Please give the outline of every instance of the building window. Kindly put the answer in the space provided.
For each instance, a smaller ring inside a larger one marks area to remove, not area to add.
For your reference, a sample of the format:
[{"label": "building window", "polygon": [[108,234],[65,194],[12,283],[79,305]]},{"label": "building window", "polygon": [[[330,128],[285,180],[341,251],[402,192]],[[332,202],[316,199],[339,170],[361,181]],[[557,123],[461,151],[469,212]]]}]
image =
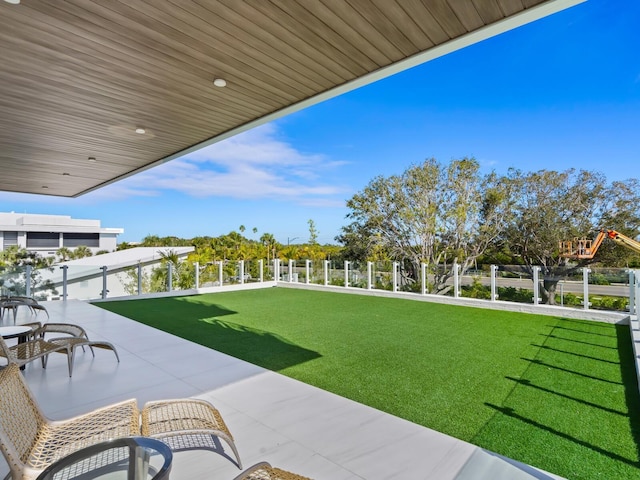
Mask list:
[{"label": "building window", "polygon": [[63,246],[70,248],[81,246],[94,247],[99,247],[99,233],[63,233]]},{"label": "building window", "polygon": [[10,246],[17,245],[18,245],[18,232],[5,231],[3,237],[3,248],[5,249]]},{"label": "building window", "polygon": [[59,248],[59,233],[53,232],[27,232],[27,248]]}]

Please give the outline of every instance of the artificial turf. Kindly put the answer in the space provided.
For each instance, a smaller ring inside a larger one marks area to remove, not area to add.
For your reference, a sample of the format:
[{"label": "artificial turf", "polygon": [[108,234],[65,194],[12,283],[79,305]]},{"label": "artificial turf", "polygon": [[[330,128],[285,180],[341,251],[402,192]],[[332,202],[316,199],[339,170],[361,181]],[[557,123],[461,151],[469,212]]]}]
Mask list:
[{"label": "artificial turf", "polygon": [[280,288],[181,297],[102,303],[98,306],[335,393],[571,479],[621,479],[640,478],[640,403],[628,326],[388,298]]}]

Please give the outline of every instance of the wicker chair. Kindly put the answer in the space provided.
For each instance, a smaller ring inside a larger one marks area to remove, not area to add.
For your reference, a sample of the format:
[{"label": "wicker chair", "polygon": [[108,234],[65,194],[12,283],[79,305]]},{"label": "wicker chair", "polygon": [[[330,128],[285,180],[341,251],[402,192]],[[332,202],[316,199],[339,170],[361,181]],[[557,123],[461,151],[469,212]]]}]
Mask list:
[{"label": "wicker chair", "polygon": [[68,336],[51,338],[46,341],[53,344],[67,347],[70,351],[70,358],[71,370],[73,367],[75,352],[75,348],[79,346],[83,348],[87,345],[95,358],[94,348],[99,348],[113,351],[119,363],[119,356],[115,347],[111,343],[103,341],[95,341],[89,340],[88,336],[85,330],[78,325],[65,323],[46,323],[34,331],[33,335],[45,340],[45,334],[50,333],[64,333]]},{"label": "wicker chair", "polygon": [[309,478],[273,467],[268,462],[261,462],[249,468],[233,479],[236,480],[312,480]]},{"label": "wicker chair", "polygon": [[136,400],[132,399],[98,409],[86,414],[62,421],[53,421],[45,417],[25,382],[17,365],[10,365],[0,371],[0,447],[10,469],[10,477],[15,480],[31,480],[36,478],[46,467],[59,459],[80,449],[112,438],[139,435],[139,412]]},{"label": "wicker chair", "polygon": [[242,469],[242,464],[232,436],[218,410],[207,401],[195,399],[151,401],[145,404],[142,410],[141,432],[143,436],[156,438],[164,441],[175,451],[197,449],[218,450],[214,436],[223,439],[231,448],[235,456],[238,468]]},{"label": "wicker chair", "polygon": [[40,311],[44,311],[49,319],[50,318],[47,309],[43,305],[39,304],[37,300],[31,297],[21,296],[15,296],[10,299],[17,302],[21,302],[24,305],[28,307],[31,312],[37,315]]},{"label": "wicker chair", "polygon": [[40,339],[31,340],[13,345],[9,347],[1,336],[0,338],[0,357],[6,358],[9,364],[14,364],[21,367],[39,358],[41,359],[43,368],[46,368],[47,361],[49,353],[63,353],[67,355],[69,374],[70,378],[72,375],[72,351],[69,346],[60,344],[53,343]]}]

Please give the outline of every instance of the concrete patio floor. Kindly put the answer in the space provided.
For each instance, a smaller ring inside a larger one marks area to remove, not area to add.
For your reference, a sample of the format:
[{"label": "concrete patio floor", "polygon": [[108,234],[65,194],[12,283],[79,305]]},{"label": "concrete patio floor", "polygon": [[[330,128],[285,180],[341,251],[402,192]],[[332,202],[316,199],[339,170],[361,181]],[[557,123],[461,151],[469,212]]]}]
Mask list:
[{"label": "concrete patio floor", "polygon": [[[213,403],[220,411],[234,437],[245,468],[261,461],[319,480],[436,479],[546,480],[560,478],[501,457],[459,440],[341,397],[152,328],[80,301],[45,303],[51,317],[49,321],[74,323],[84,326],[91,339],[103,339],[116,345],[122,362],[117,363],[112,351],[98,350],[94,359],[89,351],[76,353],[73,377],[69,379],[65,355],[52,355],[45,371],[37,361],[27,366],[24,375],[45,413],[52,419],[67,418],[123,399],[136,398],[140,406],[149,400],[186,397],[203,398]],[[209,451],[191,451],[175,453],[171,475],[172,480],[215,479],[232,479],[241,471],[231,461],[218,453]],[[34,320],[26,308],[18,312],[17,324]],[[4,476],[9,469],[2,458],[0,462],[0,475]],[[13,320],[5,316],[4,325],[13,325]],[[42,312],[37,319],[44,322],[47,318]],[[232,454],[223,442],[226,454]]]}]

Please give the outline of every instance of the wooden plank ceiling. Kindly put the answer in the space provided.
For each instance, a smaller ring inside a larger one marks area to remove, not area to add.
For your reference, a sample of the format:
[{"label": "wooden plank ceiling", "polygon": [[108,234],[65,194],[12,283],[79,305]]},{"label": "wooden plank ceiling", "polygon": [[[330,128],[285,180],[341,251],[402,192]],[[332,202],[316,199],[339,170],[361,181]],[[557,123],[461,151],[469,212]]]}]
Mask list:
[{"label": "wooden plank ceiling", "polygon": [[[0,0],[0,190],[74,197],[161,162],[190,147],[216,139],[322,94],[348,85],[359,78],[543,4],[557,3],[540,0],[149,0],[24,0],[16,6]],[[214,78],[226,79],[227,87],[219,88],[213,85]],[[146,134],[135,134],[136,128],[145,128]]]}]

